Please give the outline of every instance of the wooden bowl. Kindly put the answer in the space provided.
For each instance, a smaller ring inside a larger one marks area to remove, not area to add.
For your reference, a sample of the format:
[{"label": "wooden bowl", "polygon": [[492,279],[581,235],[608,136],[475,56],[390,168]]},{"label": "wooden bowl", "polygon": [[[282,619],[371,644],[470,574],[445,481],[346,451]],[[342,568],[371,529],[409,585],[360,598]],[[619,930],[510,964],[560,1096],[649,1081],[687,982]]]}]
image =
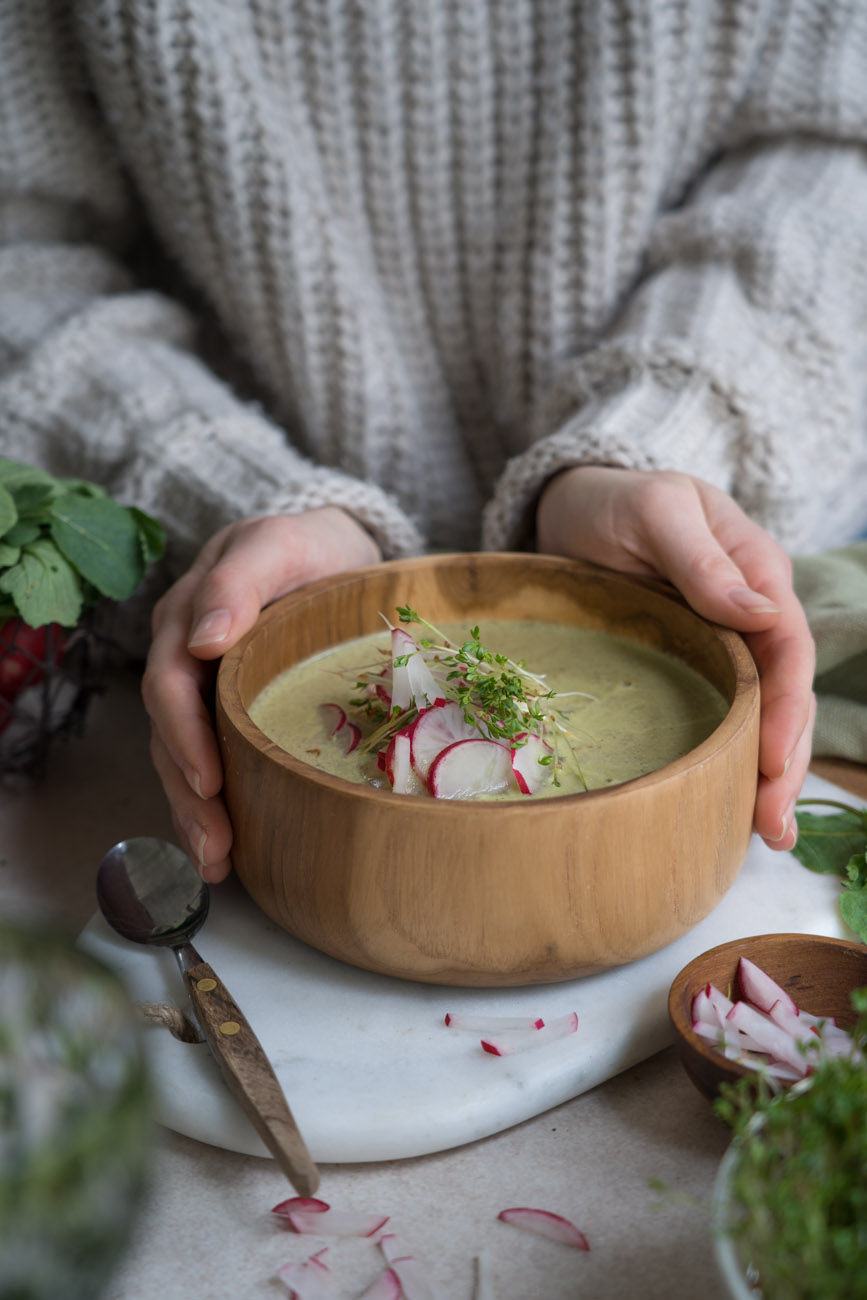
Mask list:
[{"label": "wooden bowl", "polygon": [[738,978],[739,957],[749,958],[787,991],[804,1011],[815,1015],[833,1016],[842,1027],[850,1028],[856,1019],[849,999],[852,991],[867,984],[867,947],[859,942],[798,933],[777,933],[738,939],[718,946],[698,956],[677,975],[670,988],[668,1008],[679,1056],[691,1080],[708,1099],[715,1100],[721,1083],[733,1083],[744,1077],[757,1077],[749,1068],[726,1059],[713,1045],[693,1032],[691,1008],[694,996],[709,982],[735,1000],[742,995]]},{"label": "wooden bowl", "polygon": [[[632,961],[670,943],[709,913],[733,883],[749,845],[756,785],[759,688],[753,661],[738,635],[703,621],[667,586],[556,557],[493,553],[439,556],[397,561],[317,582],[288,595],[264,611],[255,628],[222,659],[217,686],[217,729],[225,770],[225,796],[234,830],[233,861],[240,880],[263,912],[300,939],[346,962],[378,972],[430,983],[491,986],[561,981]],[[382,628],[381,614],[408,602],[435,623],[454,620],[469,627],[488,618],[520,618],[600,628],[670,651],[707,677],[731,704],[714,734],[683,758],[641,778],[587,794],[509,803],[425,799],[385,792],[323,773],[276,747],[251,720],[246,710],[263,686],[286,668],[326,648]]]}]

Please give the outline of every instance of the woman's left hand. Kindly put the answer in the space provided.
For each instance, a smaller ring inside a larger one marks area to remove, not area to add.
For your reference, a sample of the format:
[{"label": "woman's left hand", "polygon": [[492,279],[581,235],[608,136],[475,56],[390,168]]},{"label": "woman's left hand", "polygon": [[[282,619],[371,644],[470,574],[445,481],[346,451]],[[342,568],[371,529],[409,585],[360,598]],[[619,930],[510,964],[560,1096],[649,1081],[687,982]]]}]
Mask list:
[{"label": "woman's left hand", "polygon": [[560,472],[545,487],[537,511],[537,546],[539,551],[588,560],[622,572],[664,578],[673,584],[700,615],[741,632],[757,665],[761,680],[761,717],[758,786],[754,822],[756,832],[774,849],[792,849],[798,835],[794,807],[810,762],[815,703],[812,689],[816,652],[805,614],[794,593],[790,561],[784,550],[723,491],[683,473],[636,471],[610,467],[582,466]]}]

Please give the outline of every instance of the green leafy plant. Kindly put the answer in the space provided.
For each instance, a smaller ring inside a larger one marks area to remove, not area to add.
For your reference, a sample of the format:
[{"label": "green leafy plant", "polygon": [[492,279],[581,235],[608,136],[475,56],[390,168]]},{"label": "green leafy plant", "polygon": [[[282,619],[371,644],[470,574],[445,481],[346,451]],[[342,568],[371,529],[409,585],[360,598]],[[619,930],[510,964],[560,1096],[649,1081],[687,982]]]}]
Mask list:
[{"label": "green leafy plant", "polygon": [[[803,799],[798,801],[798,839],[792,853],[800,862],[814,872],[839,875],[844,880],[839,906],[842,918],[848,927],[867,943],[867,807],[860,808],[839,801],[819,799]],[[833,814],[815,814],[803,810],[813,806],[823,806],[837,809]]]},{"label": "green leafy plant", "polygon": [[736,1242],[742,1263],[757,1275],[762,1294],[771,1300],[865,1300],[867,1293],[867,1074],[863,1053],[867,1036],[867,988],[854,992],[852,1002],[860,1018],[852,1032],[855,1045],[851,1054],[823,1061],[810,1076],[782,1092],[766,1079],[745,1079],[723,1087],[714,1109],[735,1131],[728,1162],[727,1199],[719,1229]]},{"label": "green leafy plant", "polygon": [[142,579],[148,565],[162,555],[165,539],[161,524],[136,508],[119,505],[98,485],[76,478],[56,478],[39,468],[10,460],[0,460],[0,620],[19,618],[32,629],[51,624],[74,628],[85,609],[104,597],[120,602],[131,595]]}]

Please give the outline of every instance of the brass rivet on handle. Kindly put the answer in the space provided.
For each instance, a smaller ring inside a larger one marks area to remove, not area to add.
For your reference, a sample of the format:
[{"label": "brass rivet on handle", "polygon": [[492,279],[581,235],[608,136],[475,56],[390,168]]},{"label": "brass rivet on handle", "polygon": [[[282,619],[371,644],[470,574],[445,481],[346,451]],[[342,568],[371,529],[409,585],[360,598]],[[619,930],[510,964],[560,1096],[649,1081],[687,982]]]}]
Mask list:
[{"label": "brass rivet on handle", "polygon": [[198,980],[196,986],[199,991],[204,992],[212,991],[216,986],[216,980],[209,978],[203,978]]},{"label": "brass rivet on handle", "polygon": [[233,1021],[225,1021],[219,1027],[219,1032],[225,1036],[232,1036],[240,1032],[240,1023]]}]

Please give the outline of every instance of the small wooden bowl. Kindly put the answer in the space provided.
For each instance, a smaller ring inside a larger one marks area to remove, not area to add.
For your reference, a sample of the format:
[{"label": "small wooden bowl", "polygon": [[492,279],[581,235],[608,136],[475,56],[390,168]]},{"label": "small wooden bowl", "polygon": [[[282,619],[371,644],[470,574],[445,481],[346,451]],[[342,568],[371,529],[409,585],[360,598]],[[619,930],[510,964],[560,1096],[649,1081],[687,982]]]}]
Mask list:
[{"label": "small wooden bowl", "polygon": [[752,1069],[728,1060],[710,1043],[693,1032],[691,1008],[694,997],[709,982],[736,1001],[741,995],[737,966],[742,955],[750,959],[788,992],[803,1010],[815,1015],[833,1016],[842,1027],[850,1029],[855,1019],[850,1000],[851,991],[867,985],[867,947],[860,942],[796,933],[779,933],[736,939],[700,954],[679,973],[670,987],[668,1009],[679,1056],[692,1082],[711,1101],[717,1097],[721,1083],[733,1083],[744,1077],[756,1078]]},{"label": "small wooden bowl", "polygon": [[[233,863],[247,892],[274,921],[317,949],[365,969],[431,983],[488,986],[555,982],[629,962],[669,944],[709,913],[735,880],[749,845],[757,775],[759,692],[756,668],[740,636],[701,620],[669,587],[556,557],[500,553],[439,556],[397,561],[308,585],[266,608],[253,630],[222,659],[217,686],[217,729],[225,770],[224,792],[234,830]],[[642,778],[587,794],[509,803],[439,800],[393,794],[325,774],[279,749],[252,722],[246,709],[261,689],[282,670],[333,645],[381,629],[381,615],[408,602],[436,624],[451,620],[469,627],[486,619],[532,619],[605,629],[676,654],[715,684],[730,703],[728,714],[710,737],[688,755]]]}]

